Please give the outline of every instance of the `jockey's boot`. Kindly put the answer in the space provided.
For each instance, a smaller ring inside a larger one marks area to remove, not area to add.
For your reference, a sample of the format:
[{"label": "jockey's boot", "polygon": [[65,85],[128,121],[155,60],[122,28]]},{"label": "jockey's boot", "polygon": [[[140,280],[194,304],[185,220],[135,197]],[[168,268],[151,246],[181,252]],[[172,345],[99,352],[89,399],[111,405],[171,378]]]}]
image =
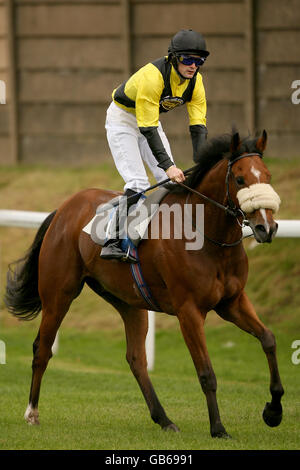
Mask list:
[{"label": "jockey's boot", "polygon": [[[104,245],[101,251],[100,257],[103,259],[114,259],[124,261],[131,263],[137,263],[138,260],[128,252],[124,252],[121,245],[121,239],[120,235],[123,229],[120,226],[120,206],[118,206],[113,217],[115,218],[112,221],[112,225],[115,224],[115,230],[114,237],[107,240]],[[125,206],[127,216],[130,206],[133,205],[139,199],[140,195],[133,197],[137,192],[127,189],[124,194],[127,198],[130,197],[130,200],[127,199]]]},{"label": "jockey's boot", "polygon": [[119,239],[111,239],[107,240],[103,247],[101,251],[100,257],[103,259],[114,259],[131,263],[136,263],[139,261],[134,257],[128,252],[129,253],[127,253],[122,250],[121,244],[121,240]]}]

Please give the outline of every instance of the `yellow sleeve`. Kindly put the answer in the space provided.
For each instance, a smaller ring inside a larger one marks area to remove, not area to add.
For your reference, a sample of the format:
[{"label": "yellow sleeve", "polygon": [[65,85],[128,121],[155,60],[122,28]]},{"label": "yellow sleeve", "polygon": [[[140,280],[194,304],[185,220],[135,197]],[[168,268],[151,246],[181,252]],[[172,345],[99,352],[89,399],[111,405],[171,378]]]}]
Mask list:
[{"label": "yellow sleeve", "polygon": [[202,79],[202,76],[198,73],[196,82],[193,93],[192,100],[189,102],[187,102],[187,108],[189,116],[189,125],[206,125],[206,115],[207,109],[205,91]]},{"label": "yellow sleeve", "polygon": [[137,91],[135,104],[136,108],[136,116],[138,127],[150,127],[154,126],[157,127],[159,122],[159,103],[162,92],[164,88],[164,81],[161,73],[153,64],[149,64],[144,69],[142,76],[139,78],[139,82],[137,86]]}]

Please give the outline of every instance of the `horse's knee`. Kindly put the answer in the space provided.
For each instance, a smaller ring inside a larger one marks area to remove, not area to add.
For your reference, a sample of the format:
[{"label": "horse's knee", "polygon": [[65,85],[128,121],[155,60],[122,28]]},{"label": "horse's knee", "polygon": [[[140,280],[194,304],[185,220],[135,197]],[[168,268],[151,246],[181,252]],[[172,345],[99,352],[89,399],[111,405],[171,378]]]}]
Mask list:
[{"label": "horse's knee", "polygon": [[135,375],[141,370],[146,368],[147,366],[146,362],[146,358],[141,357],[140,355],[129,353],[126,354],[126,359],[130,367],[130,368],[134,375]]},{"label": "horse's knee", "polygon": [[207,370],[199,374],[199,379],[202,389],[204,393],[211,392],[216,392],[217,386],[217,382],[216,377],[212,369],[207,369]]},{"label": "horse's knee", "polygon": [[276,342],[275,337],[271,330],[267,329],[265,329],[260,339],[263,349],[265,353],[273,353],[276,349]]}]

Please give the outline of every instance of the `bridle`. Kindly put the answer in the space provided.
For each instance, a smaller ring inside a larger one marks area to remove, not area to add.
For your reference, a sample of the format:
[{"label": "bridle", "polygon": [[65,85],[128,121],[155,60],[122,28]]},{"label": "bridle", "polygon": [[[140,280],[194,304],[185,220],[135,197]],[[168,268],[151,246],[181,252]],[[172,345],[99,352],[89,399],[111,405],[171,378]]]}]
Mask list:
[{"label": "bridle", "polygon": [[[249,225],[246,215],[233,201],[230,194],[230,178],[233,178],[232,170],[232,166],[238,161],[242,159],[247,157],[258,156],[262,159],[262,154],[258,152],[254,153],[245,153],[231,160],[228,160],[228,163],[225,181],[226,191],[226,196],[227,204],[226,206],[192,188],[191,188],[183,183],[176,183],[188,190],[188,194],[186,200],[186,205],[192,192],[199,197],[221,209],[225,211],[225,213],[235,218],[240,227],[242,228]],[[232,247],[236,246],[241,243],[243,239],[252,236],[252,234],[244,236],[243,235],[236,241],[232,243],[224,243],[214,240],[207,236],[208,235],[203,234],[204,237],[209,241],[221,247]],[[239,217],[242,217],[242,222],[240,222]],[[197,230],[197,227],[193,227]]]}]

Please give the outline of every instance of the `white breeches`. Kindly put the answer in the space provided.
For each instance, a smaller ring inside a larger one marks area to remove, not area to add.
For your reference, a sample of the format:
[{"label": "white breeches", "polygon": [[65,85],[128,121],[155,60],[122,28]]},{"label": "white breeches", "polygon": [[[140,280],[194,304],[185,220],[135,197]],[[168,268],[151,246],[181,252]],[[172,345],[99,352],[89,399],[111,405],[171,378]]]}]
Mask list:
[{"label": "white breeches", "polygon": [[[150,185],[143,161],[145,162],[158,183],[167,178],[165,171],[157,166],[158,163],[151,151],[146,139],[139,130],[135,116],[118,107],[113,101],[107,111],[106,121],[105,125],[108,143],[117,169],[125,183],[124,190],[129,189],[139,192],[145,190]],[[172,161],[174,161],[168,140],[159,122],[158,131],[161,139],[166,150]]]}]

